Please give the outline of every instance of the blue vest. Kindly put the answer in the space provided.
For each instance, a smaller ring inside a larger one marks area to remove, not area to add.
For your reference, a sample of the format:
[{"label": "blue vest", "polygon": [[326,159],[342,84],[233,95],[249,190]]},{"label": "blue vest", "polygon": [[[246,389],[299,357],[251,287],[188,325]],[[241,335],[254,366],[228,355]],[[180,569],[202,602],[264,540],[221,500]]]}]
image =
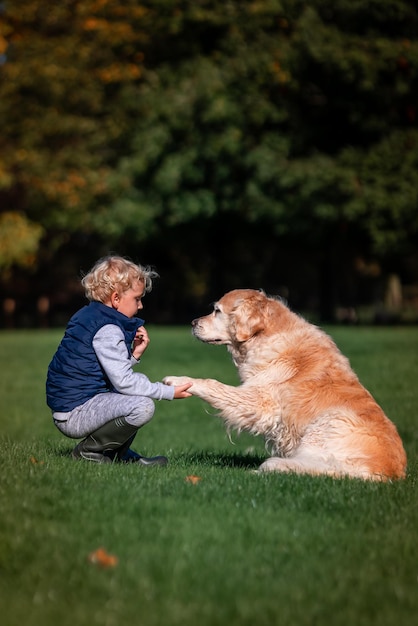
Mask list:
[{"label": "blue vest", "polygon": [[102,369],[92,345],[93,339],[98,330],[108,324],[115,324],[123,331],[128,351],[131,355],[131,346],[137,329],[143,325],[143,320],[136,318],[129,318],[114,309],[99,302],[93,301],[81,309],[70,319],[63,338],[48,368],[46,387],[47,403],[53,412],[68,412],[81,405],[99,393],[113,391],[112,386],[105,373]]}]

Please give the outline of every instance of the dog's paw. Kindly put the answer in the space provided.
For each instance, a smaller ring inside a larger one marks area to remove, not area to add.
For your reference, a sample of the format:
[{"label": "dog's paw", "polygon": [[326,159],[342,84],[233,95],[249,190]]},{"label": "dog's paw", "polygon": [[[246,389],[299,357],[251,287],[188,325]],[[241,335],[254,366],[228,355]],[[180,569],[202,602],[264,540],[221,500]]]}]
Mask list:
[{"label": "dog's paw", "polygon": [[260,473],[267,472],[275,472],[279,471],[283,472],[290,471],[287,466],[285,459],[278,457],[270,457],[260,465],[257,471]]},{"label": "dog's paw", "polygon": [[163,383],[171,386],[181,386],[194,381],[190,378],[186,376],[167,376],[163,378]]}]

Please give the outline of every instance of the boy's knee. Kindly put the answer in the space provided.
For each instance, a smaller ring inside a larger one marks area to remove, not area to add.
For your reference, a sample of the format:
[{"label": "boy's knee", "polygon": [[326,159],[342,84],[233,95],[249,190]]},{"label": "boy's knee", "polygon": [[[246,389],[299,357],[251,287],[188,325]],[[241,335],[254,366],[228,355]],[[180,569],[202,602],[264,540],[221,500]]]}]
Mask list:
[{"label": "boy's knee", "polygon": [[155,409],[155,405],[153,400],[149,398],[141,398],[141,400],[126,418],[128,422],[135,426],[139,427],[151,420],[154,414]]},{"label": "boy's knee", "polygon": [[148,421],[153,417],[155,410],[155,404],[153,400],[149,398],[145,398],[146,402],[144,403],[143,410],[143,414],[147,416],[147,421]]}]

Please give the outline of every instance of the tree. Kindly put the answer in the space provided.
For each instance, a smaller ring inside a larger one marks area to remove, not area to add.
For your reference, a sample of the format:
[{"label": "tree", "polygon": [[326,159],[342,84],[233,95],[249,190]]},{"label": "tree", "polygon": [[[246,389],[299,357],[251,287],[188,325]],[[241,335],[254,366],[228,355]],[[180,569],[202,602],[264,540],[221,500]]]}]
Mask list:
[{"label": "tree", "polygon": [[0,50],[4,56],[0,71],[0,116],[6,121],[0,140],[0,192],[1,210],[18,212],[34,225],[34,235],[38,232],[36,224],[41,224],[44,230],[43,246],[38,251],[38,255],[45,260],[69,239],[72,233],[82,232],[88,235],[94,233],[97,227],[92,217],[99,206],[109,200],[113,168],[119,156],[119,140],[127,121],[125,109],[122,105],[126,90],[141,77],[142,69],[141,41],[147,37],[140,23],[145,10],[133,0],[122,3],[95,0],[79,2],[70,0],[51,5],[34,0],[2,3]]},{"label": "tree", "polygon": [[9,211],[0,214],[0,272],[7,274],[14,265],[25,267],[30,267],[38,250],[39,242],[43,234],[43,230],[40,225],[31,223],[23,216],[16,212]]},{"label": "tree", "polygon": [[[404,0],[314,0],[308,3],[297,0],[200,1],[66,0],[46,9],[38,0],[21,0],[19,7],[6,2],[2,22],[4,64],[0,67],[0,115],[9,122],[0,142],[0,179],[2,207],[18,211],[31,223],[42,224],[45,234],[39,255],[43,262],[79,237],[83,249],[88,242],[98,250],[123,243],[123,249],[134,249],[139,241],[155,241],[173,261],[186,254],[184,266],[193,263],[181,233],[196,234],[203,222],[208,233],[223,224],[234,223],[236,236],[263,226],[273,235],[267,245],[289,242],[309,251],[323,274],[323,317],[331,316],[337,298],[329,273],[341,273],[356,255],[374,256],[382,263],[414,248],[418,231],[418,191],[415,183],[418,148],[416,108],[418,62],[417,3]],[[209,263],[199,269],[200,278],[189,277],[198,294],[207,280]],[[218,272],[223,254],[209,250],[210,242],[202,237],[201,242]],[[168,238],[173,231],[181,239]]]},{"label": "tree", "polygon": [[[211,3],[187,4],[176,12],[176,29],[165,42],[171,53],[154,56],[139,87],[138,116],[132,128],[131,153],[121,159],[119,171],[128,177],[127,194],[108,209],[108,214],[135,214],[133,207],[153,207],[151,218],[158,216],[164,224],[182,224],[190,220],[232,212],[240,221],[255,222],[262,220],[280,236],[292,235],[317,254],[323,284],[322,317],[332,317],[335,306],[334,282],[348,260],[342,254],[388,257],[413,249],[418,231],[418,189],[416,182],[418,143],[416,108],[418,56],[416,3],[393,1],[352,2],[340,0],[332,4],[319,0],[307,4],[303,2],[266,2],[229,3],[226,12]],[[127,229],[134,237],[138,236],[138,224]],[[169,19],[162,32],[169,33]]]}]

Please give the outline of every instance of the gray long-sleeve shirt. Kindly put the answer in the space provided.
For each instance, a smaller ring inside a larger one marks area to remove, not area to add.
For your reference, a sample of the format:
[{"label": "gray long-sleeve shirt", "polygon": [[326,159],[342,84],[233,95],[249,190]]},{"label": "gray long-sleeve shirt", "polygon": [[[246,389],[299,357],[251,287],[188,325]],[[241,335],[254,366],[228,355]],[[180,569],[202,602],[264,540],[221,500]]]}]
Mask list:
[{"label": "gray long-sleeve shirt", "polygon": [[144,396],[159,400],[163,399],[168,400],[172,400],[174,396],[174,387],[158,382],[152,383],[145,374],[132,371],[132,366],[140,362],[128,353],[123,332],[119,327],[113,324],[109,324],[100,328],[93,338],[93,348],[102,367],[116,391],[122,394]]}]

